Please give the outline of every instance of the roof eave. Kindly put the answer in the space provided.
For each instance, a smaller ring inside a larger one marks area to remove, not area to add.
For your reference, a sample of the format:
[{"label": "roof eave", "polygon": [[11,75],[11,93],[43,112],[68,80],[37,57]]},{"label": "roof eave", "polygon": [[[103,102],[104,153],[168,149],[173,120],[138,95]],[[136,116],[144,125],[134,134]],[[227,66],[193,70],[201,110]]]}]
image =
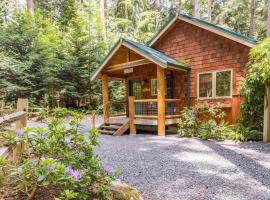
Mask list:
[{"label": "roof eave", "polygon": [[154,63],[159,65],[164,68],[167,68],[167,64],[159,61],[144,53],[138,50],[136,49],[138,48],[132,47],[134,46],[125,41],[124,40],[122,44],[126,47],[129,48],[133,51],[149,60]]},{"label": "roof eave", "polygon": [[90,79],[92,81],[96,80],[99,74],[103,68],[114,54],[121,46],[122,42],[122,39],[120,39],[111,49],[107,55],[103,60],[96,70],[93,74]]},{"label": "roof eave", "polygon": [[189,66],[185,65],[177,64],[169,62],[167,62],[167,66],[170,68],[172,68],[183,71],[190,71],[191,69]]},{"label": "roof eave", "polygon": [[153,37],[148,43],[150,47],[154,45],[162,36],[177,20],[181,20],[199,27],[204,29],[222,36],[237,42],[249,47],[252,47],[256,45],[256,42],[253,42],[255,43],[249,41],[233,35],[221,30],[216,29],[218,28],[213,28],[209,26],[204,24],[187,18],[180,15],[177,15],[173,18],[161,28],[161,30],[155,35]]},{"label": "roof eave", "polygon": [[209,26],[199,22],[191,20],[191,19],[186,18],[182,16],[178,16],[178,19],[189,23],[199,27],[201,28],[217,34],[234,41],[242,44],[249,47],[252,47],[256,45],[256,43],[253,43],[247,40],[245,40],[241,38],[230,34],[224,31],[220,30],[216,29],[218,28],[213,28]]}]

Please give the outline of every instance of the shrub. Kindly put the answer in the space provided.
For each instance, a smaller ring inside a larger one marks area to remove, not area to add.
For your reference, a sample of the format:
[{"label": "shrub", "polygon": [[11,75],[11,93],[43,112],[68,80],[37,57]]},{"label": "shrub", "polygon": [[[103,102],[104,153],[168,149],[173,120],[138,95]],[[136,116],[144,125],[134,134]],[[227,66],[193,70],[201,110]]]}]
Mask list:
[{"label": "shrub", "polygon": [[1,156],[0,157],[0,183],[1,185],[4,179],[5,171],[5,169],[7,164],[5,159]]},{"label": "shrub", "polygon": [[254,128],[249,126],[244,125],[243,123],[239,123],[239,124],[233,126],[232,129],[233,130],[233,134],[229,135],[229,139],[237,141],[243,141],[254,140],[258,140],[260,139],[259,136],[262,135],[261,133]]},{"label": "shrub", "polygon": [[240,123],[236,125],[230,125],[224,121],[225,113],[221,109],[221,105],[219,104],[211,105],[199,104],[194,107],[189,109],[185,109],[179,122],[179,127],[178,131],[180,136],[189,137],[198,137],[205,140],[212,139],[219,140],[223,140],[228,139],[238,141],[245,141],[253,139],[258,139],[259,133],[258,131],[251,127],[244,125],[244,123]]},{"label": "shrub", "polygon": [[17,168],[16,173],[20,178],[18,185],[18,188],[20,192],[27,195],[29,199],[33,199],[38,190],[45,190],[49,186],[53,186],[58,189],[59,192],[58,199],[90,199],[93,194],[97,195],[99,197],[105,197],[107,190],[107,185],[113,180],[114,170],[108,171],[101,163],[94,153],[93,148],[94,147],[99,145],[97,140],[99,136],[99,132],[94,129],[91,130],[87,137],[80,132],[80,121],[83,116],[73,112],[73,118],[69,124],[69,128],[66,127],[62,118],[58,115],[51,118],[47,128],[42,127],[28,128],[21,130],[17,130],[9,136],[10,144],[18,143],[18,142],[26,144],[28,151],[23,156],[22,161]]},{"label": "shrub", "polygon": [[229,125],[228,124],[224,122],[225,113],[221,109],[221,104],[208,104],[210,105],[202,104],[197,104],[196,106],[189,109],[187,108],[183,111],[181,119],[179,121],[179,127],[178,132],[180,136],[191,137],[198,137],[206,140],[207,139],[211,139],[224,140],[225,138],[225,134],[230,134],[226,132],[230,131],[229,130]]},{"label": "shrub", "polygon": [[62,118],[68,116],[72,116],[76,113],[78,113],[66,108],[58,107],[59,108],[54,108],[52,111],[52,115],[58,118]]},{"label": "shrub", "polygon": [[264,96],[266,93],[265,86],[270,84],[270,72],[269,68],[270,62],[270,38],[266,38],[257,45],[254,46],[250,51],[249,55],[248,72],[245,80],[242,86],[241,93],[245,100],[244,104],[242,104],[241,108],[242,114],[244,121],[243,121],[246,126],[250,126],[254,127],[258,130],[262,131],[263,127],[263,118],[264,100]]}]

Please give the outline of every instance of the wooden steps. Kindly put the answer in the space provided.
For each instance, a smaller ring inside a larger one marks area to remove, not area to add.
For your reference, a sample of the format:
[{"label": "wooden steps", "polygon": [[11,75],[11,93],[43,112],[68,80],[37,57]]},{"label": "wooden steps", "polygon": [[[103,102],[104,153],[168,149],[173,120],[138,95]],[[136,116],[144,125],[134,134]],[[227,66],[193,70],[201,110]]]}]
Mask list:
[{"label": "wooden steps", "polygon": [[123,135],[129,128],[129,119],[127,118],[117,118],[115,119],[109,119],[109,121],[104,122],[98,129],[102,135],[103,134],[110,135],[119,136]]}]

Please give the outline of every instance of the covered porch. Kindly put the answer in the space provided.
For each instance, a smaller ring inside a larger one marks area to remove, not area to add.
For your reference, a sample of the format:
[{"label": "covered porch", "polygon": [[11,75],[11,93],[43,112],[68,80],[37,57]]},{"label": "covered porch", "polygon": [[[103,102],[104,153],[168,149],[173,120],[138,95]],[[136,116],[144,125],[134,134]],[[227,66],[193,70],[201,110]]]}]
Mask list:
[{"label": "covered porch", "polygon": [[[103,63],[98,69],[92,77],[92,80],[100,78],[102,82],[103,108],[104,122],[115,125],[123,121],[127,123],[130,130],[130,134],[136,134],[136,126],[141,125],[146,125],[157,126],[157,132],[159,136],[165,136],[166,132],[166,126],[176,124],[181,115],[181,110],[190,105],[190,68],[186,65],[156,50],[144,45],[128,40],[120,40],[114,47],[105,59]],[[109,99],[109,80],[120,81],[124,84],[125,92],[124,99],[113,101]],[[111,113],[112,110],[117,112]]]}]

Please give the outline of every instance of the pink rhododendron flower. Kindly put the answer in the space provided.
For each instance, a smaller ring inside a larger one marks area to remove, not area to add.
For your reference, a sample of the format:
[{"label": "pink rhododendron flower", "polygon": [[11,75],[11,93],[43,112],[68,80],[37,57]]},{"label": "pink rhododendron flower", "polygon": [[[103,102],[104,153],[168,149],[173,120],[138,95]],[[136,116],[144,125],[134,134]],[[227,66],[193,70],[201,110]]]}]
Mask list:
[{"label": "pink rhododendron flower", "polygon": [[21,129],[17,129],[16,132],[16,136],[19,137],[23,136],[24,134],[23,130]]}]

